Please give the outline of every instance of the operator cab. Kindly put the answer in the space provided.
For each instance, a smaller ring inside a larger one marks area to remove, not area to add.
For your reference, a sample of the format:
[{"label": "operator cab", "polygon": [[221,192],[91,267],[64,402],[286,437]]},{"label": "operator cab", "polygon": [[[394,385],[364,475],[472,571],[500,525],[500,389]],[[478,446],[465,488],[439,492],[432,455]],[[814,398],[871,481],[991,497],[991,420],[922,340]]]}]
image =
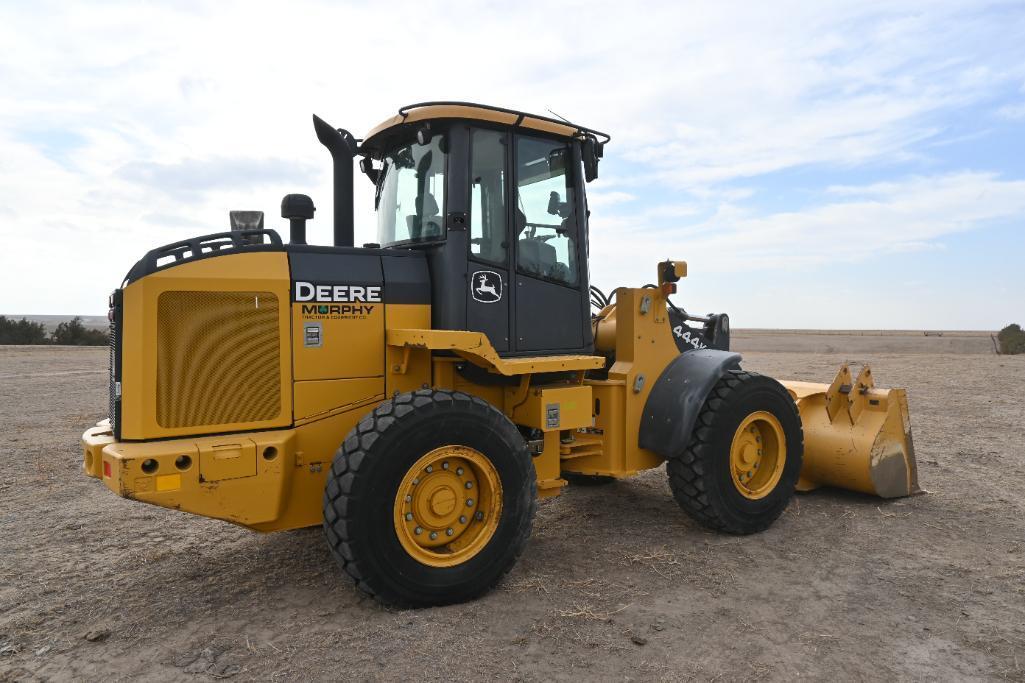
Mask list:
[{"label": "operator cab", "polygon": [[431,275],[433,328],[483,331],[500,354],[511,355],[593,353],[588,286],[587,210],[584,187],[585,179],[594,179],[600,149],[595,132],[554,120],[478,105],[430,103],[405,108],[371,132],[359,148],[365,158],[361,167],[375,184],[379,242],[382,247],[420,250],[426,254]]}]

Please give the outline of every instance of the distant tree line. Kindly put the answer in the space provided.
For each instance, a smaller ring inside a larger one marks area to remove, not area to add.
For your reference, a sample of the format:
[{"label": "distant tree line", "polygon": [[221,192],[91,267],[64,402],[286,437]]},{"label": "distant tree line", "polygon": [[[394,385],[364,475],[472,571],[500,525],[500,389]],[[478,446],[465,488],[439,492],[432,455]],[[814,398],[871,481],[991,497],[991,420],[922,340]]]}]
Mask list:
[{"label": "distant tree line", "polygon": [[47,334],[45,327],[42,323],[32,322],[23,317],[21,320],[9,319],[5,316],[0,315],[0,345],[45,345],[104,346],[109,344],[109,335],[107,331],[89,328],[84,325],[80,317],[75,317],[69,321],[59,323],[53,333]]},{"label": "distant tree line", "polygon": [[1020,354],[1025,353],[1025,331],[1017,324],[1010,324],[1004,328],[998,333],[997,338],[999,342],[1001,354]]}]

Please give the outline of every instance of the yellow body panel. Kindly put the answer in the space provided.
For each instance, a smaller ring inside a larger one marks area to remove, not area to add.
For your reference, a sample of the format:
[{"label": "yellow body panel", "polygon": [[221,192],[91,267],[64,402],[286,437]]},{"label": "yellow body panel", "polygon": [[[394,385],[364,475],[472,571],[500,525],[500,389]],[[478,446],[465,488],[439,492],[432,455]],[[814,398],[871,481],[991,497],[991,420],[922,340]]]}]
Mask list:
[{"label": "yellow body panel", "polygon": [[[261,531],[297,528],[319,524],[324,483],[332,460],[342,438],[382,397],[352,405],[349,410],[290,429],[135,443],[115,443],[107,425],[102,424],[85,432],[82,439],[85,474],[101,479],[117,495],[161,506],[228,521]],[[182,471],[175,464],[181,456],[188,456],[192,463]],[[151,459],[158,464],[153,472],[145,472],[142,465]],[[109,477],[103,470],[109,466]]]},{"label": "yellow body panel", "polygon": [[[380,303],[324,304],[306,303],[292,303],[292,346],[294,354],[294,372],[296,381],[361,377],[384,377],[384,334],[385,305]],[[306,334],[311,325],[316,336],[316,345],[308,345]]]},{"label": "yellow body panel", "polygon": [[450,351],[498,374],[510,376],[539,373],[578,371],[602,368],[606,362],[602,356],[568,355],[557,355],[517,358],[502,358],[493,347],[485,334],[478,332],[420,329],[388,329],[387,342],[389,346],[403,348],[407,347]]},{"label": "yellow body panel", "polygon": [[662,290],[653,288],[637,289],[619,288],[615,305],[603,310],[596,332],[596,346],[601,350],[615,350],[615,362],[609,370],[607,380],[586,380],[600,406],[595,417],[595,427],[603,437],[603,449],[599,452],[564,459],[562,470],[581,474],[623,477],[658,466],[664,461],[659,455],[638,446],[638,437],[644,406],[651,389],[666,366],[679,355],[668,321],[665,296]]},{"label": "yellow body panel", "polygon": [[[300,474],[288,456],[295,451],[296,435],[293,430],[286,430],[136,443],[115,443],[108,432],[99,427],[86,432],[83,438],[87,474],[100,478],[109,489],[122,496],[165,507],[174,508],[255,528],[281,519],[294,490],[293,481]],[[183,455],[191,461],[188,467],[180,469],[176,464]],[[252,475],[236,476],[251,467],[256,470]],[[264,457],[264,452],[277,454],[271,459]],[[148,461],[156,462],[156,469],[149,469]],[[214,480],[204,481],[210,475],[220,477]]]},{"label": "yellow body panel", "polygon": [[[164,438],[186,435],[263,429],[286,426],[291,423],[291,391],[281,391],[276,413],[268,419],[176,426],[163,426],[158,418],[160,363],[168,360],[161,357],[158,330],[159,301],[162,294],[170,292],[212,292],[269,293],[275,296],[279,329],[289,329],[289,272],[286,254],[279,252],[255,252],[202,259],[153,273],[126,286],[123,293],[124,324],[122,330],[122,394],[134,396],[121,415],[121,435],[124,440]],[[291,349],[286,339],[278,339],[278,387],[290,387],[292,379]],[[220,363],[208,368],[196,367],[197,376],[204,378],[216,370],[226,370],[240,376],[253,371],[245,363],[232,363],[232,368]],[[231,359],[232,345],[224,344],[225,357]],[[253,307],[259,307],[259,295],[253,295]],[[196,355],[204,356],[202,347]]]},{"label": "yellow body panel", "polygon": [[560,432],[556,431],[544,432],[542,452],[533,458],[537,480],[537,486],[539,497],[544,498],[551,497],[559,494],[561,490],[568,482],[561,477],[560,454]]},{"label": "yellow body panel", "polygon": [[343,410],[356,404],[361,404],[371,400],[382,400],[384,396],[384,377],[371,377],[369,378],[356,378],[302,381],[294,383],[294,414],[296,422],[302,422],[323,416],[327,413]]},{"label": "yellow body panel", "polygon": [[[398,347],[387,345],[385,349],[386,359],[386,393],[391,396],[395,391],[402,392],[411,391],[431,383],[432,373],[432,364],[430,351],[408,347]],[[426,305],[396,304],[387,304],[386,309],[386,329],[418,329],[429,328],[431,321],[431,307]]]},{"label": "yellow body panel", "polygon": [[587,386],[552,386],[530,389],[522,403],[513,406],[510,417],[515,424],[539,429],[546,432],[592,427],[591,387]]}]

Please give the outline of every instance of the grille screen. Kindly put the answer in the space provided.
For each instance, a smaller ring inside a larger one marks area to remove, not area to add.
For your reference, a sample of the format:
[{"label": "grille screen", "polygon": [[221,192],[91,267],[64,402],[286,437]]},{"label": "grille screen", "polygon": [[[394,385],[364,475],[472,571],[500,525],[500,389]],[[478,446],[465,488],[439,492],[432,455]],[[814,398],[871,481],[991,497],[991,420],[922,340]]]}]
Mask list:
[{"label": "grille screen", "polygon": [[116,372],[116,363],[118,328],[115,320],[111,320],[109,332],[109,401],[108,406],[109,410],[108,415],[112,432],[116,435],[118,434],[117,417],[117,402],[119,398],[116,391],[116,383],[118,379]]},{"label": "grille screen", "polygon": [[277,297],[269,292],[172,291],[162,293],[158,299],[157,342],[157,421],[161,427],[171,428],[264,421],[276,418],[280,411],[280,359]]}]

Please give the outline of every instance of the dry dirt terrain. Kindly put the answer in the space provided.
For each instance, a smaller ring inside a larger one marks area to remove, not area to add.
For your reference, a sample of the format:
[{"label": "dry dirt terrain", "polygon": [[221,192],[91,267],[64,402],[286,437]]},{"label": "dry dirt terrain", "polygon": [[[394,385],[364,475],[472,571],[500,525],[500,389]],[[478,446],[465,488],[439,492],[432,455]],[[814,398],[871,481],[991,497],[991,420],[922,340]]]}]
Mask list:
[{"label": "dry dirt terrain", "polygon": [[[878,382],[908,387],[922,484],[930,494],[892,502],[828,489],[797,497],[780,520],[764,534],[740,538],[710,534],[686,518],[671,499],[662,469],[603,488],[574,488],[539,507],[532,540],[517,567],[491,594],[473,604],[413,611],[388,611],[358,592],[329,556],[319,529],[266,535],[117,498],[98,482],[80,475],[78,438],[83,428],[104,417],[106,349],[0,348],[0,680],[211,680],[215,679],[384,680],[825,680],[1025,680],[1025,358],[978,354],[896,354],[883,338],[849,360],[872,362]],[[747,352],[746,367],[782,377],[829,381],[842,359],[840,354]]]}]

